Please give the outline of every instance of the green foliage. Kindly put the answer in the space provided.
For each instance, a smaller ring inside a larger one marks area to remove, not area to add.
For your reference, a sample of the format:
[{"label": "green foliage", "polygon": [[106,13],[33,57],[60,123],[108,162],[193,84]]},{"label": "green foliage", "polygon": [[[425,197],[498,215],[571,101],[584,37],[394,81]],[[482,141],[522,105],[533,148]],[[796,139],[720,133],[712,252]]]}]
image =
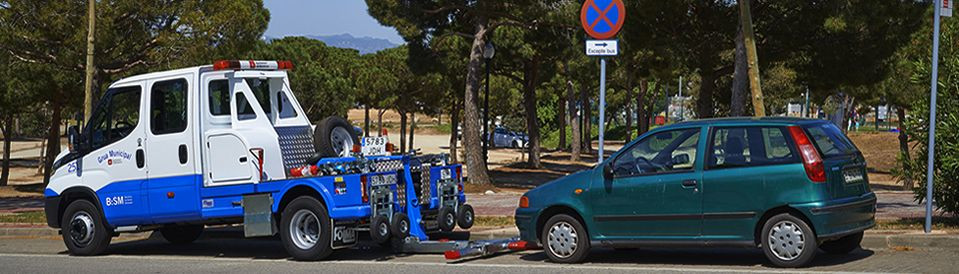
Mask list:
[{"label": "green foliage", "polygon": [[[955,58],[959,50],[952,46],[959,42],[959,22],[952,20],[942,20],[942,29],[940,55],[945,58],[940,59],[938,91],[935,157],[934,168],[934,204],[942,211],[954,214],[959,213],[959,181],[954,179],[959,177],[959,59]],[[916,96],[910,107],[912,114],[907,118],[905,130],[909,137],[910,143],[915,143],[916,156],[905,162],[905,173],[910,175],[920,183],[915,192],[917,201],[925,200],[926,166],[928,153],[929,107],[930,103],[928,95]],[[931,41],[927,35],[916,35],[910,47],[908,56],[912,62],[914,72],[911,79],[917,85],[928,85],[931,80]],[[918,33],[931,34],[931,27],[925,27]],[[931,9],[927,12],[931,14]]]}]

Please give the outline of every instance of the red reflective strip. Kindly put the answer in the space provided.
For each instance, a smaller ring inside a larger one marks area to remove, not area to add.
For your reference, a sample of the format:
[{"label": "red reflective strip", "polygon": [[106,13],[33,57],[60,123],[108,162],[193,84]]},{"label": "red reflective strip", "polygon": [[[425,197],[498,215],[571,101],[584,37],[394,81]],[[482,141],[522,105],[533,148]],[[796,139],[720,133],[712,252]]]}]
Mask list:
[{"label": "red reflective strip", "polygon": [[458,251],[454,250],[449,250],[444,252],[444,255],[447,260],[453,260],[461,258],[461,254]]},{"label": "red reflective strip", "polygon": [[511,250],[523,250],[527,249],[528,245],[529,244],[525,241],[518,241],[514,242],[510,242],[507,247]]}]

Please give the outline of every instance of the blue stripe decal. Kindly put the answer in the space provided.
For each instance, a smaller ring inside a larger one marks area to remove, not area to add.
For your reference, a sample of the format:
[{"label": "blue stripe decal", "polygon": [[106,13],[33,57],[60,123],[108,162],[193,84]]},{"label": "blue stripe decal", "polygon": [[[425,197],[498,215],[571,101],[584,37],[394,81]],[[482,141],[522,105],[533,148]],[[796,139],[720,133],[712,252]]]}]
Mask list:
[{"label": "blue stripe decal", "polygon": [[44,196],[48,198],[51,197],[55,197],[60,195],[51,189],[47,188],[44,191]]}]

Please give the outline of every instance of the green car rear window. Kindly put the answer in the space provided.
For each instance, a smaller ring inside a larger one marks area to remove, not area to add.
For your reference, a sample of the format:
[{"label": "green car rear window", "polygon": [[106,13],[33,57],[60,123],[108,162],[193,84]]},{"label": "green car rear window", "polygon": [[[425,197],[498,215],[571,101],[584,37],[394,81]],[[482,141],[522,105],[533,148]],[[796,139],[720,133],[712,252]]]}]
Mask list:
[{"label": "green car rear window", "polygon": [[840,129],[831,123],[824,123],[804,127],[824,158],[829,158],[853,154],[858,152],[858,150],[852,142],[842,133]]}]

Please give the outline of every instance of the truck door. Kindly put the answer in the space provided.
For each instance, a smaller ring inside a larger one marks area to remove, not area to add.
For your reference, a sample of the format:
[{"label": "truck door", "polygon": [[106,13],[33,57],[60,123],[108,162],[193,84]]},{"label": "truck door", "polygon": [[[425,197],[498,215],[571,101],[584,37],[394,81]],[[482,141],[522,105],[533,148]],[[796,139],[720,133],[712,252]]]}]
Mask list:
[{"label": "truck door", "polygon": [[141,107],[145,103],[141,84],[111,87],[100,100],[99,104],[93,113],[83,135],[85,150],[89,149],[79,162],[79,174],[84,185],[88,186],[96,192],[106,220],[111,226],[119,226],[145,224],[151,222],[144,213],[148,208],[146,196],[140,190],[147,177],[147,170],[143,156],[145,123],[141,122],[145,116]]},{"label": "truck door", "polygon": [[149,166],[147,189],[150,202],[150,212],[155,223],[166,223],[196,219],[199,215],[199,207],[198,186],[202,179],[197,171],[193,152],[195,131],[194,118],[195,101],[192,84],[194,76],[189,74],[148,81],[149,89],[148,95],[149,113],[147,134],[146,159]]}]

